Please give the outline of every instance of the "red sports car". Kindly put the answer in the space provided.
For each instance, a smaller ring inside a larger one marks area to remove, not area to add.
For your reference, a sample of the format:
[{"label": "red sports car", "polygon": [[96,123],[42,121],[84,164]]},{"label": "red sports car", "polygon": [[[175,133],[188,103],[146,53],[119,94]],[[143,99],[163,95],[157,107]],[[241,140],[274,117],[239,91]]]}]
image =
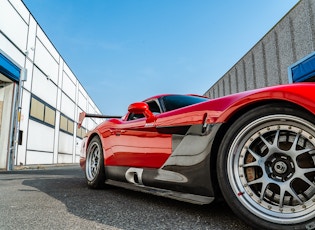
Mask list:
[{"label": "red sports car", "polygon": [[[91,131],[83,141],[80,165],[85,171],[87,181],[89,188],[102,188],[107,184],[125,187],[198,204],[207,204],[222,196],[236,214],[254,228],[277,229],[315,229],[315,83],[296,83],[298,84],[283,85],[248,91],[215,99],[211,99],[194,95],[160,95],[130,105],[127,114],[121,118],[110,118]],[[79,126],[84,118],[96,115],[81,113]]]}]

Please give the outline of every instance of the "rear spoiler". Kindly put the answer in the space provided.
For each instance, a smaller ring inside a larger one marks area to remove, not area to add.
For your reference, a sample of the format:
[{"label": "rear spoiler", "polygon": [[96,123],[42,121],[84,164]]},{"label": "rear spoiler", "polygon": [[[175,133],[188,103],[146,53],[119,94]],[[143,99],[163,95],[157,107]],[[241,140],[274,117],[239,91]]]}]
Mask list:
[{"label": "rear spoiler", "polygon": [[90,114],[85,112],[81,112],[79,115],[78,127],[79,129],[82,125],[82,123],[85,117],[98,118],[120,118],[123,116],[114,116],[106,115],[94,114]]}]

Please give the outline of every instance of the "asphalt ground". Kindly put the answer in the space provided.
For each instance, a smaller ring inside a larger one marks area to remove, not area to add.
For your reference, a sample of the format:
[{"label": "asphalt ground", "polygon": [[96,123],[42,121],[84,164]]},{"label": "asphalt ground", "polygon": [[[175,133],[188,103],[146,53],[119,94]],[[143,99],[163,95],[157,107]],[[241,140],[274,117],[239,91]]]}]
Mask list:
[{"label": "asphalt ground", "polygon": [[225,203],[218,203],[201,206],[173,200],[139,192],[113,187],[102,190],[92,190],[87,188],[83,173],[78,165],[18,170],[8,172],[0,171],[0,229],[28,230],[45,229],[141,229],[149,230],[160,229],[225,229],[235,229],[240,230],[251,229],[237,218]]}]

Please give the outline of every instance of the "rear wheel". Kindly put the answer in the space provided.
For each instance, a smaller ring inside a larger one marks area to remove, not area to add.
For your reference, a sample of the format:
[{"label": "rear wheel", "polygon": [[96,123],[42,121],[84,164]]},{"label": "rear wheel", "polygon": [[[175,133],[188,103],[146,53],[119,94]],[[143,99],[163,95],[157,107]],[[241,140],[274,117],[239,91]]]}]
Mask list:
[{"label": "rear wheel", "polygon": [[220,187],[227,202],[238,216],[253,226],[268,229],[315,229],[315,134],[314,117],[303,112],[280,104],[259,107],[245,114],[233,123],[224,138],[220,147],[217,168]]},{"label": "rear wheel", "polygon": [[90,142],[87,150],[86,161],[85,173],[87,181],[89,187],[95,189],[104,188],[105,186],[105,178],[104,163],[103,150],[101,142],[98,136],[94,136]]}]

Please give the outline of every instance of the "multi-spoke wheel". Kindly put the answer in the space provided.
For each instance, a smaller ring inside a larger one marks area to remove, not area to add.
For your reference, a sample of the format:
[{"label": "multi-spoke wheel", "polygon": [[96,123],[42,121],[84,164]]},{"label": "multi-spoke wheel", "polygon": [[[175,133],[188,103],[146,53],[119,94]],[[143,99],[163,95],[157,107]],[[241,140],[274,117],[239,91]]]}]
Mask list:
[{"label": "multi-spoke wheel", "polygon": [[256,227],[274,229],[313,229],[315,223],[315,132],[314,117],[303,112],[278,104],[260,107],[245,114],[233,124],[224,138],[220,150],[218,160],[218,168],[219,182],[225,198],[235,212],[246,221]]},{"label": "multi-spoke wheel", "polygon": [[104,160],[102,147],[101,142],[98,136],[95,136],[91,141],[89,144],[86,155],[86,168],[85,172],[88,185],[91,188],[103,188],[105,185],[105,183]]}]

